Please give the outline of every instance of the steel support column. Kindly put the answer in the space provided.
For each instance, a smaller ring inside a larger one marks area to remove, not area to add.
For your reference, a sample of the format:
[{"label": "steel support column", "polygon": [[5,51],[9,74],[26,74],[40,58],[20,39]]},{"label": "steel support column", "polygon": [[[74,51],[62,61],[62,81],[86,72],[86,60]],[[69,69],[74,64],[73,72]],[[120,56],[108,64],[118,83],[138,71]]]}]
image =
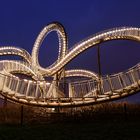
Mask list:
[{"label": "steel support column", "polygon": [[101,68],[101,60],[100,49],[100,45],[98,45],[97,48],[97,57],[98,63],[98,67],[99,81],[98,86],[99,94],[102,94],[101,87],[101,79],[102,75]]}]

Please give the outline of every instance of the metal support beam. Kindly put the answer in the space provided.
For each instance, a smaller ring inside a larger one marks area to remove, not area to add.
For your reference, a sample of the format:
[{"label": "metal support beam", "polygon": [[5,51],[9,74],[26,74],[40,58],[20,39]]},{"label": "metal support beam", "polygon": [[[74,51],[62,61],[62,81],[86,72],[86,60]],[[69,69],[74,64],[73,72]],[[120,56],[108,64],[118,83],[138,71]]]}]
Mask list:
[{"label": "metal support beam", "polygon": [[100,78],[102,73],[101,72],[101,63],[100,50],[100,45],[98,45],[97,48],[98,61],[98,70],[99,76]]},{"label": "metal support beam", "polygon": [[100,46],[98,44],[97,49],[97,54],[98,60],[97,58],[98,62],[98,70],[99,78],[98,89],[100,94],[102,94],[101,87],[101,79],[102,75],[101,68],[101,59],[100,50]]},{"label": "metal support beam", "polygon": [[66,97],[66,85],[65,72],[65,68],[63,68],[63,83],[64,93]]}]

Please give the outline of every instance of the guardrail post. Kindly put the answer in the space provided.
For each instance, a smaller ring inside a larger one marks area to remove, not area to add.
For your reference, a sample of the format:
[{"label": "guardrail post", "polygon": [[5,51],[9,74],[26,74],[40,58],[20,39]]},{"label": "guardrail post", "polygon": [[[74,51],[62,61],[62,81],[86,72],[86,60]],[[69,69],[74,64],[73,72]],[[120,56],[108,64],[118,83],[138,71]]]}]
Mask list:
[{"label": "guardrail post", "polygon": [[23,123],[23,105],[21,105],[20,114],[20,124],[22,127]]},{"label": "guardrail post", "polygon": [[7,123],[7,98],[5,96],[4,98],[3,101],[4,99],[3,103],[4,115],[4,122]]},{"label": "guardrail post", "polygon": [[124,118],[126,122],[127,119],[127,104],[125,102],[123,106],[124,108]]},{"label": "guardrail post", "polygon": [[8,98],[4,97],[3,107],[7,107],[7,99]]}]

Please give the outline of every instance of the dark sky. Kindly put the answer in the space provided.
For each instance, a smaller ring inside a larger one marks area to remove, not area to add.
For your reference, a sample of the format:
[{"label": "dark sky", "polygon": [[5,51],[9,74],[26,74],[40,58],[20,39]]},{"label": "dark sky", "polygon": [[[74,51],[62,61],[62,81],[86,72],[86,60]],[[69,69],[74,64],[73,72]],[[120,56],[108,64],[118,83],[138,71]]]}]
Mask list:
[{"label": "dark sky", "polygon": [[[140,27],[140,0],[75,0],[0,0],[0,45],[3,46],[8,45],[12,45],[23,48],[27,50],[31,53],[32,48],[35,40],[37,36],[44,26],[54,21],[57,21],[63,24],[66,30],[68,37],[68,48],[72,47],[74,44],[87,37],[95,33],[108,29],[115,27],[127,26]],[[102,73],[107,74],[114,73],[125,70],[130,67],[138,63],[140,59],[140,43],[132,41],[112,41],[101,44],[101,55]],[[57,38],[56,33],[51,33],[44,41],[41,47],[39,54],[39,58],[41,66],[48,66],[56,60],[57,56],[58,46],[58,42]],[[67,69],[74,68],[80,68],[92,70],[97,72],[97,52],[96,48],[92,48],[87,51],[83,53],[66,66]],[[131,100],[136,100],[140,102],[139,95],[135,96],[131,97]]]}]

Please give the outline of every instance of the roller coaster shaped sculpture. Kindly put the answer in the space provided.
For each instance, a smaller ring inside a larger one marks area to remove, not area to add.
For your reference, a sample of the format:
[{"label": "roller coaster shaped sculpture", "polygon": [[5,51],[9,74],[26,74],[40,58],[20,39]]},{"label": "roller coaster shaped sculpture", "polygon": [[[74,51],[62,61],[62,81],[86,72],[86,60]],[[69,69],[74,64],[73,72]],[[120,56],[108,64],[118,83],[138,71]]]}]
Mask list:
[{"label": "roller coaster shaped sculpture", "polygon": [[[94,47],[99,44],[106,41],[123,39],[126,40],[134,40],[140,42],[140,28],[126,27],[116,28],[105,31],[95,34],[84,40],[78,43],[68,50],[67,43],[67,38],[66,33],[63,26],[59,23],[54,22],[50,24],[43,29],[39,34],[34,44],[31,56],[25,49],[18,48],[11,46],[4,46],[0,47],[0,56],[7,55],[12,55],[19,56],[23,59],[17,60],[0,60],[0,94],[10,100],[23,104],[46,107],[69,107],[82,106],[94,104],[97,104],[114,100],[133,94],[140,91],[140,63],[131,68],[126,71],[115,74],[102,76],[100,78],[99,74],[86,70],[79,69],[67,70],[64,69],[65,65],[69,63],[73,59],[81,53],[85,51],[89,48]],[[41,67],[38,60],[39,49],[43,41],[48,34],[53,31],[56,31],[59,41],[59,46],[58,59],[51,65],[46,68]],[[61,82],[65,78],[74,77],[86,77],[88,80],[72,81],[67,83],[67,94],[60,89]],[[32,77],[31,79],[25,78],[21,78],[16,74],[23,74]],[[46,77],[51,77],[53,80],[50,82],[46,80],[45,81]]]}]

